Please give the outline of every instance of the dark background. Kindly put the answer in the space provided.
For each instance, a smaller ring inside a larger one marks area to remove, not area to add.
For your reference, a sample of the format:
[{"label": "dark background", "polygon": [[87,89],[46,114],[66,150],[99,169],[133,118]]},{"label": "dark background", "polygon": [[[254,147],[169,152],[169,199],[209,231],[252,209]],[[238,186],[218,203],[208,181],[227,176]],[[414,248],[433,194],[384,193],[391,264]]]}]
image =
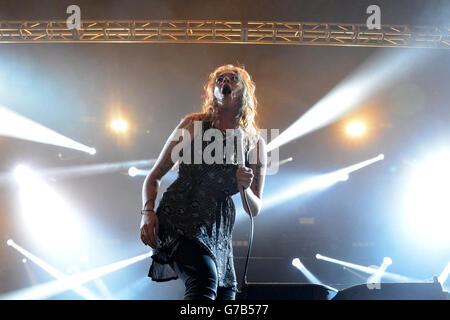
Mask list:
[{"label": "dark background", "polygon": [[[56,147],[4,137],[0,137],[0,172],[9,173],[21,162],[36,168],[49,168],[156,158],[168,136],[184,115],[200,110],[202,87],[208,75],[217,66],[229,63],[244,65],[256,82],[259,107],[258,121],[261,128],[277,128],[283,131],[337,85],[373,56],[408,55],[412,49],[397,49],[266,45],[262,46],[213,44],[0,44],[0,104],[75,140],[98,149],[95,156]],[[267,177],[265,196],[280,192],[286,183],[300,182],[305,176],[333,171],[384,153],[387,159],[352,174],[348,180],[323,191],[304,195],[262,213],[256,220],[254,244],[248,277],[249,281],[272,282],[306,282],[305,277],[289,264],[293,257],[301,257],[306,267],[325,283],[340,289],[365,281],[340,267],[314,258],[316,253],[367,266],[380,264],[384,256],[391,256],[394,262],[389,271],[423,280],[439,274],[449,259],[448,244],[437,246],[418,245],[405,228],[399,203],[412,162],[435,143],[448,143],[450,59],[449,52],[444,50],[417,50],[421,58],[408,70],[391,70],[395,81],[368,99],[355,111],[335,123],[280,147],[280,159],[293,157],[293,161],[281,167],[277,175]],[[66,7],[72,3],[81,6],[82,19],[223,19],[283,21],[366,23],[368,5],[378,4],[382,11],[382,24],[449,25],[450,1],[229,1],[6,1],[0,0],[0,20],[66,19]],[[122,172],[50,181],[52,186],[70,196],[89,226],[91,241],[88,250],[92,266],[100,266],[147,252],[146,247],[140,243],[139,234],[142,177],[131,178]],[[11,181],[0,181],[0,294],[31,285],[20,254],[5,244],[9,237],[63,271],[70,269],[71,264],[39,247],[27,235],[17,207],[17,186]],[[101,278],[115,297],[122,299],[170,299],[182,297],[182,285],[180,281],[158,284],[145,277],[150,264],[148,260]],[[345,122],[356,115],[370,118],[368,137],[360,141],[352,141],[342,133]],[[117,138],[105,127],[115,110],[120,110],[130,121],[131,129],[126,137]],[[234,241],[247,241],[248,221],[240,210],[234,234]],[[235,246],[236,268],[240,280],[246,247]],[[52,279],[31,262],[29,267],[38,283]],[[300,217],[314,217],[314,225],[300,225]],[[55,298],[79,298],[67,292]],[[165,180],[161,193],[171,180]],[[59,153],[69,160],[60,160]]]}]

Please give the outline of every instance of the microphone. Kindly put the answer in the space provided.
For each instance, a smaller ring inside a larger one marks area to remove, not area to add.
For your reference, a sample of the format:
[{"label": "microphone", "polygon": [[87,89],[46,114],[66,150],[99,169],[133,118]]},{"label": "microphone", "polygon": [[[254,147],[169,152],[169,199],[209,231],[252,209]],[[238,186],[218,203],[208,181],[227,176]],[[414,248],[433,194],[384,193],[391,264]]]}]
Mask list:
[{"label": "microphone", "polygon": [[[243,168],[245,165],[245,160],[244,135],[241,127],[240,129],[240,126],[237,132],[237,156],[238,168]],[[251,218],[253,218],[253,216],[251,212],[251,209],[248,203],[247,196],[245,192],[244,188],[242,185],[237,188],[239,189],[243,205],[247,210],[247,211]]]},{"label": "microphone", "polygon": [[[252,244],[254,228],[253,216],[249,205],[247,199],[245,191],[242,185],[238,187],[240,192],[243,205],[246,207],[250,217],[250,226],[249,239],[249,243],[246,261],[244,269],[243,276],[242,284],[240,292],[243,296],[248,285],[247,282],[247,275],[248,265]],[[238,166],[240,168],[244,167],[245,163],[244,137],[243,133],[241,128],[239,128],[237,140],[237,144]]]},{"label": "microphone", "polygon": [[[237,156],[238,154],[237,160],[238,164],[238,168],[243,168],[245,164],[245,159],[244,140],[244,135],[242,134],[242,130],[243,129],[239,128],[237,139]],[[239,189],[244,206],[245,205],[246,199],[243,186],[239,186]]]}]

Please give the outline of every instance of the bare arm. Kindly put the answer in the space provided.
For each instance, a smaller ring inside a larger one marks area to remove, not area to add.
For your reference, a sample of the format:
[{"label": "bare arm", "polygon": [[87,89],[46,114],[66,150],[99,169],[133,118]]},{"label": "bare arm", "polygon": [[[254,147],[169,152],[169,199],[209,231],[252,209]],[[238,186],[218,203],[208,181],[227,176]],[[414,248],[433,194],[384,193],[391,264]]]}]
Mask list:
[{"label": "bare arm", "polygon": [[[176,159],[172,159],[172,149],[179,143],[190,143],[190,141],[184,141],[182,136],[178,134],[180,129],[187,129],[192,137],[193,130],[193,121],[188,118],[184,118],[179,124],[172,133],[166,142],[155,164],[143,182],[142,197],[143,209],[146,210],[142,216],[140,229],[141,239],[143,243],[152,247],[153,249],[157,247],[156,237],[158,236],[159,228],[159,221],[154,211],[155,202],[162,178],[173,166]],[[175,139],[178,135],[179,139]]]},{"label": "bare arm", "polygon": [[192,133],[192,121],[188,119],[183,119],[172,133],[166,142],[155,164],[145,179],[143,184],[142,195],[143,209],[150,210],[154,210],[155,201],[159,190],[161,180],[166,173],[175,165],[171,154],[173,149],[178,143],[182,142],[182,138],[180,135],[179,139],[174,139],[180,129],[186,129]]},{"label": "bare arm", "polygon": [[[250,151],[249,156],[251,160],[252,157],[256,157],[256,164],[250,164],[248,168],[241,168],[241,180],[238,176],[238,180],[244,181],[242,185],[247,186],[250,180],[250,188],[246,188],[245,191],[247,198],[248,203],[253,216],[257,216],[261,210],[262,206],[262,197],[265,181],[265,177],[267,165],[266,143],[261,137],[258,141],[257,146]],[[247,213],[250,214],[247,209],[245,203],[243,203],[244,208]],[[245,184],[245,176],[250,178]]]}]

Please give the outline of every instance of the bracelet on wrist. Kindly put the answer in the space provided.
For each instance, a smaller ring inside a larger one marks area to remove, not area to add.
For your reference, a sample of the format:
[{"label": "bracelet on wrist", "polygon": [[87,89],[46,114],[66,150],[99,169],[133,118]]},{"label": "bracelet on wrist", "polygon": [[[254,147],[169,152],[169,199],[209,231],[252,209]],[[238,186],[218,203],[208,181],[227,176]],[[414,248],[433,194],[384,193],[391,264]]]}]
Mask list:
[{"label": "bracelet on wrist", "polygon": [[156,213],[153,209],[149,210],[151,209],[144,209],[142,210],[141,211],[141,215],[146,214],[148,212],[152,212],[156,214]]},{"label": "bracelet on wrist", "polygon": [[145,209],[148,203],[153,201],[154,200],[150,199],[148,200],[144,203],[143,208]]}]

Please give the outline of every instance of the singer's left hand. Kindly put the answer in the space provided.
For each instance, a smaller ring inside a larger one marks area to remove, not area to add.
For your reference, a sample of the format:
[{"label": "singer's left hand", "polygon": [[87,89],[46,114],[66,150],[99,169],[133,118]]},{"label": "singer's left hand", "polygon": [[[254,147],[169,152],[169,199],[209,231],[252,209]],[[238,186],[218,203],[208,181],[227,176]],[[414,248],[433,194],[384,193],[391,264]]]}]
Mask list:
[{"label": "singer's left hand", "polygon": [[239,168],[238,167],[236,176],[237,178],[238,189],[240,190],[241,187],[245,188],[244,189],[248,188],[251,184],[253,180],[254,175],[253,174],[253,170],[244,166]]}]

